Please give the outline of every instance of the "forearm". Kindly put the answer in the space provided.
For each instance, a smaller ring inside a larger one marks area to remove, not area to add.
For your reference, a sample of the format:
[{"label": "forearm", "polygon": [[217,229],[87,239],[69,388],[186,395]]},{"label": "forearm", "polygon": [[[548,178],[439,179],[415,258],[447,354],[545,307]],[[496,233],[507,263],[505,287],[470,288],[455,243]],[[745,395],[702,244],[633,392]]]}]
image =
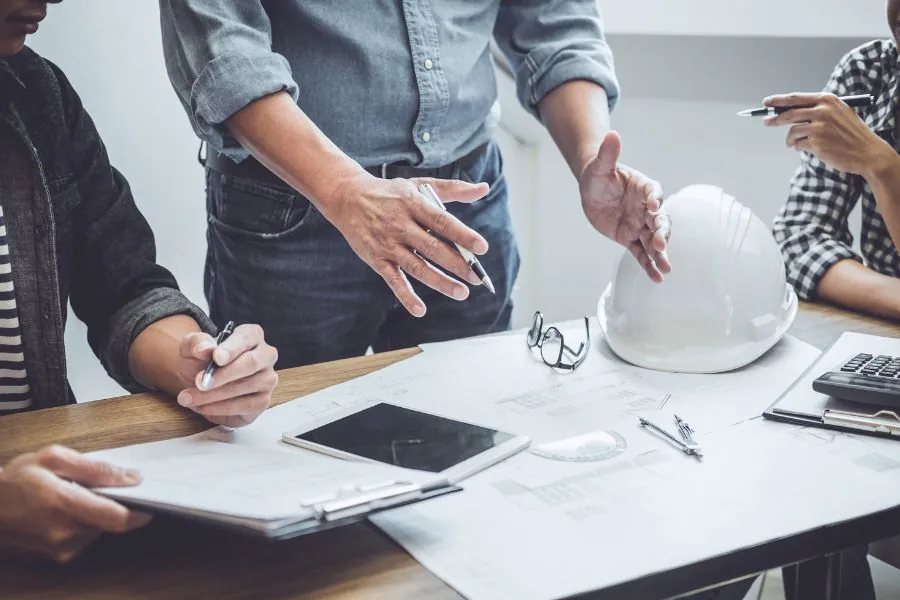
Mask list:
[{"label": "forearm", "polygon": [[852,259],[846,259],[836,263],[827,271],[818,284],[817,294],[822,300],[861,312],[885,318],[900,319],[900,280],[876,272]]},{"label": "forearm", "polygon": [[548,94],[541,103],[539,108],[543,121],[574,175],[579,177],[585,165],[591,160],[596,157],[603,139],[610,128],[610,119],[607,94],[603,88],[595,83],[583,80],[574,80],[560,86]]},{"label": "forearm", "polygon": [[177,396],[180,391],[193,385],[193,382],[180,372],[180,351],[182,340],[186,334],[202,331],[200,327],[194,319],[185,315],[174,315],[159,320],[146,327],[134,340],[129,350],[129,364],[132,375],[136,380],[146,387],[162,391],[172,396]]},{"label": "forearm", "polygon": [[364,169],[340,150],[302,111],[287,93],[279,92],[261,98],[249,104],[226,121],[227,128],[246,150],[319,208],[327,217],[332,207],[328,204],[341,184],[351,178],[365,173]]},{"label": "forearm", "polygon": [[900,247],[900,155],[886,144],[879,156],[874,157],[872,161],[873,167],[872,171],[864,175],[874,194],[878,208],[884,220],[891,238],[895,246]]}]

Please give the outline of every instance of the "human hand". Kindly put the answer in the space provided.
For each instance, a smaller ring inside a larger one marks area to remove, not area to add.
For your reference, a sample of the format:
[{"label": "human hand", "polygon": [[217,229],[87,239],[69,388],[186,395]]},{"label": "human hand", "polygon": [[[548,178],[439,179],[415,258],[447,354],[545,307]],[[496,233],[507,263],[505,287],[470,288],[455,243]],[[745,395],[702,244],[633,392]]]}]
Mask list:
[{"label": "human hand", "polygon": [[618,163],[621,152],[621,138],[614,132],[608,132],[597,155],[583,168],[579,181],[583,210],[588,220],[598,232],[626,247],[635,257],[653,281],[661,283],[664,274],[671,271],[671,264],[665,251],[671,230],[671,221],[662,206],[663,195],[659,184],[636,171]]},{"label": "human hand", "polygon": [[[274,369],[277,359],[277,350],[265,342],[263,329],[257,325],[241,325],[217,348],[214,338],[204,333],[191,333],[182,338],[179,371],[183,380],[190,383],[177,396],[178,403],[200,414],[213,423],[230,427],[239,427],[251,423],[270,406],[272,393],[278,381],[278,376]],[[217,367],[207,388],[202,386],[203,373],[211,357],[215,360]]]},{"label": "human hand", "polygon": [[58,562],[68,562],[104,532],[125,533],[147,524],[151,518],[148,514],[131,510],[109,499],[100,496],[81,486],[100,487],[131,486],[140,482],[140,474],[134,471],[119,469],[109,464],[91,459],[73,450],[58,446],[49,446],[37,452],[17,456],[0,471],[0,552],[11,554],[49,558]]},{"label": "human hand", "polygon": [[896,154],[891,146],[867,127],[856,111],[833,94],[827,93],[804,94],[796,93],[768,97],[763,102],[766,107],[796,107],[781,114],[765,117],[762,123],[770,127],[790,125],[786,141],[787,145],[795,150],[813,154],[832,168],[847,173],[865,176],[879,163],[879,157]]},{"label": "human hand", "polygon": [[430,233],[439,235],[451,242],[455,242],[477,255],[487,253],[488,245],[485,239],[448,212],[432,205],[417,189],[423,183],[431,184],[443,202],[472,202],[486,196],[488,184],[472,184],[461,181],[430,179],[402,179],[382,180],[365,173],[352,178],[337,188],[332,198],[323,209],[323,213],[340,231],[356,254],[383,278],[399,301],[412,316],[423,317],[427,307],[410,285],[407,275],[453,299],[464,300],[470,295],[468,287],[435,267],[440,267],[473,285],[480,285],[480,280],[456,250]]}]

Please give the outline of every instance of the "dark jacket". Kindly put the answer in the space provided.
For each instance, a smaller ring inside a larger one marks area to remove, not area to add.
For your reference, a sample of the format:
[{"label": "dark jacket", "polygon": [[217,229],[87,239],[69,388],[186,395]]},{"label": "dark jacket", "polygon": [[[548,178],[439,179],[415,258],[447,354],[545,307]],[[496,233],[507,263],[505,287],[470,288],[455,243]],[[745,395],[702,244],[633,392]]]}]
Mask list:
[{"label": "dark jacket", "polygon": [[87,325],[89,345],[112,377],[129,391],[143,391],[128,368],[128,350],[133,340],[149,324],[173,314],[189,314],[208,332],[214,328],[202,311],[182,296],[171,273],[157,264],[154,238],[150,227],[134,203],[127,181],[111,166],[97,130],[62,71],[27,48],[17,55],[0,60],[0,203],[4,210],[25,357],[32,393],[32,408],[42,408],[75,402],[67,381],[64,333],[69,299],[76,316]]}]

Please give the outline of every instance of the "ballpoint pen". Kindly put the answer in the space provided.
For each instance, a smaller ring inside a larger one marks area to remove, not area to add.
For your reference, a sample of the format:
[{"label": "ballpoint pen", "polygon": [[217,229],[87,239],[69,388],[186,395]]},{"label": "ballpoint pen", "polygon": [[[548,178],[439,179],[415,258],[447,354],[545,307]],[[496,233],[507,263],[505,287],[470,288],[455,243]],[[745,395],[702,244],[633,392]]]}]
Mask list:
[{"label": "ballpoint pen", "polygon": [[674,417],[685,444],[695,449],[698,453],[702,452],[699,444],[694,437],[694,431],[686,421],[681,418],[676,414]]},{"label": "ballpoint pen", "polygon": [[641,426],[648,428],[662,435],[667,440],[684,452],[684,453],[700,457],[702,456],[702,452],[699,446],[693,445],[695,446],[689,445],[675,437],[664,429],[639,416],[638,417]]},{"label": "ballpoint pen", "polygon": [[[215,360],[211,357],[201,379],[201,385],[203,389],[207,389],[211,380],[216,367]],[[235,325],[233,321],[229,321],[218,334],[215,341],[217,346],[224,342],[233,332]]]},{"label": "ballpoint pen", "polygon": [[[469,266],[480,279],[487,289],[494,295],[495,289],[491,280],[475,255],[458,244],[454,242],[456,249],[462,256]],[[433,204],[442,210],[446,210],[446,208],[430,184],[421,184],[418,189]]]},{"label": "ballpoint pen", "polygon": [[[744,110],[737,113],[738,116],[748,117],[771,116],[778,115],[793,109],[811,108],[811,105],[799,105],[788,107],[764,107]],[[871,105],[874,101],[874,97],[865,93],[864,95],[846,96],[839,98],[850,107],[858,107]]]}]

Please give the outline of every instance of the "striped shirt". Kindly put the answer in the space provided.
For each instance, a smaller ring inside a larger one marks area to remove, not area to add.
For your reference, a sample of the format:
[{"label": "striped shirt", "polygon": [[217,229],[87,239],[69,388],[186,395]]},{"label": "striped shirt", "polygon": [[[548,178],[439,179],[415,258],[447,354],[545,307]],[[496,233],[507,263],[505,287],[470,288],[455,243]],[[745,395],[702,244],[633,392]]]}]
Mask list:
[{"label": "striped shirt", "polygon": [[30,391],[23,351],[22,339],[17,310],[6,231],[6,223],[0,206],[0,413],[25,409],[31,405]]}]

